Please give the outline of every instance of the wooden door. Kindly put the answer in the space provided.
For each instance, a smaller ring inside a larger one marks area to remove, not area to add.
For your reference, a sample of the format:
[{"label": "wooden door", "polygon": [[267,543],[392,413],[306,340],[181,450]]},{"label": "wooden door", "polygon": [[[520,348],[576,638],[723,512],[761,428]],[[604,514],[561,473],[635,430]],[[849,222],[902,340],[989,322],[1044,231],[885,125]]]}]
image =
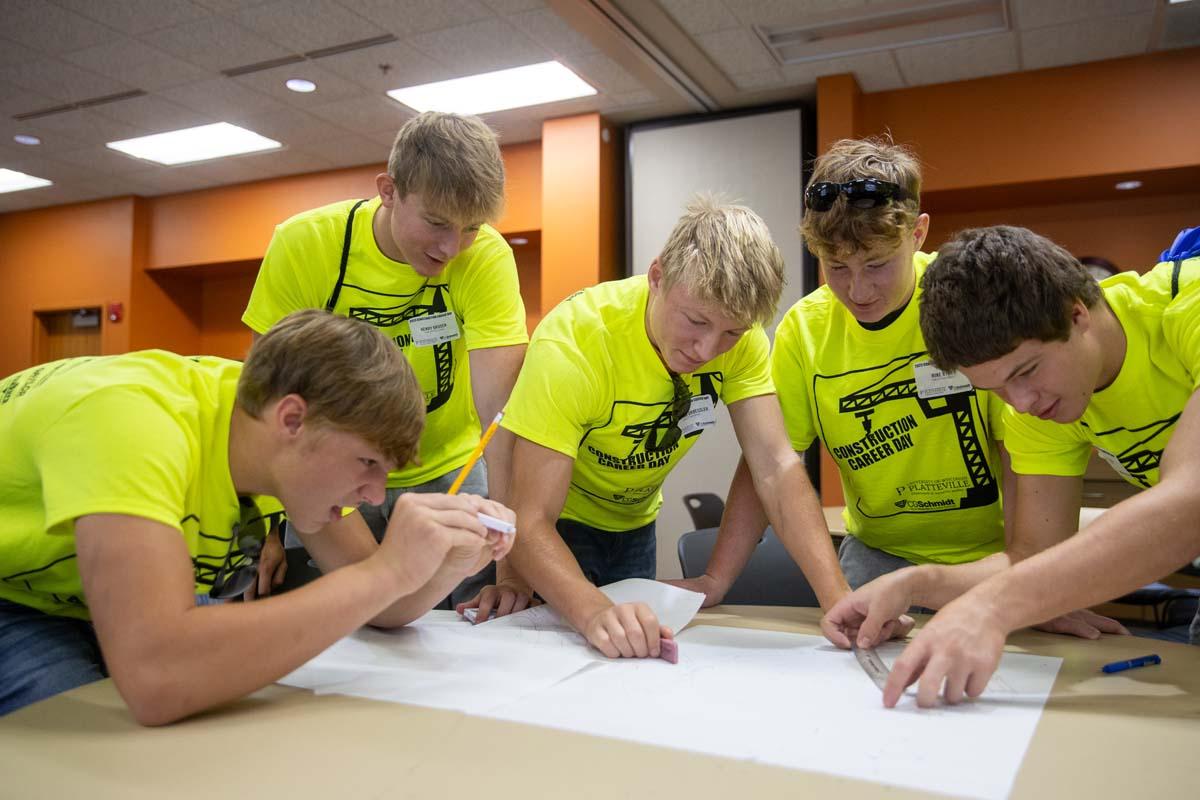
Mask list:
[{"label": "wooden door", "polygon": [[45,311],[35,312],[34,351],[34,363],[38,364],[71,357],[101,354],[101,309],[96,307],[57,311]]}]

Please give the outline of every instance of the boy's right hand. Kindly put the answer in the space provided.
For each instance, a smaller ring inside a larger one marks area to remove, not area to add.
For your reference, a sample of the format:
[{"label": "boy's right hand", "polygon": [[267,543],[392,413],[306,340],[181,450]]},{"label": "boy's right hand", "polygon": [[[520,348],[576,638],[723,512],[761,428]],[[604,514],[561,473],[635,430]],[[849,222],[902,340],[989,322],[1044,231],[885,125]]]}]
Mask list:
[{"label": "boy's right hand", "polygon": [[489,530],[475,515],[481,512],[515,524],[515,514],[501,504],[472,495],[455,495],[406,493],[397,500],[391,515],[387,531],[377,553],[407,593],[415,591],[429,581],[452,554],[454,564],[461,565],[464,578],[492,559],[503,558],[511,547],[513,537]]},{"label": "boy's right hand", "polygon": [[589,643],[608,658],[657,658],[660,653],[660,639],[673,639],[673,632],[668,627],[661,627],[653,611],[644,602],[612,605],[595,614],[582,630]]},{"label": "boy's right hand", "polygon": [[850,649],[853,642],[862,646],[873,647],[892,638],[904,638],[913,627],[915,621],[905,613],[913,603],[913,590],[911,582],[915,576],[915,569],[910,567],[886,574],[842,597],[823,617],[820,624],[823,633],[830,642],[843,649]]},{"label": "boy's right hand", "polygon": [[517,578],[510,578],[499,581],[494,585],[485,586],[472,600],[457,604],[456,612],[461,615],[470,608],[478,609],[474,620],[476,624],[518,612],[530,607],[540,605],[541,601],[533,597],[533,590]]}]

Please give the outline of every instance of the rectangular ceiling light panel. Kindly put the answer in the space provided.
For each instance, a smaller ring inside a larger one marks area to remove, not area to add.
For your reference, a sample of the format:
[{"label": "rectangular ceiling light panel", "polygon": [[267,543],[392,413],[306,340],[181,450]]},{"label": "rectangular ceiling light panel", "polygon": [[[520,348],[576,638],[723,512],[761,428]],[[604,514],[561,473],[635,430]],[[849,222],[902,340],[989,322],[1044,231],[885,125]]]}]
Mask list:
[{"label": "rectangular ceiling light panel", "polygon": [[6,168],[0,168],[0,193],[4,193],[20,191],[52,185],[51,181]]},{"label": "rectangular ceiling light panel", "polygon": [[281,143],[230,123],[221,122],[206,125],[107,143],[107,147],[134,157],[166,165],[176,165],[280,148]]},{"label": "rectangular ceiling light panel", "polygon": [[399,102],[419,112],[431,110],[464,114],[481,114],[508,109],[544,104],[597,94],[596,90],[559,62],[551,61],[531,65],[388,91],[388,95]]}]

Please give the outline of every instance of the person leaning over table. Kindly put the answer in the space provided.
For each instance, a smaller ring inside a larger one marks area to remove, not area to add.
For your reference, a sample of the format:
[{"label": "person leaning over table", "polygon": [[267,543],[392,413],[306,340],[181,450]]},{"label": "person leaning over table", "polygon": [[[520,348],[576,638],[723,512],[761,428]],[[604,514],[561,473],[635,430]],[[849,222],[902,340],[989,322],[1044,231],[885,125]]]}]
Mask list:
[{"label": "person leaning over table", "polygon": [[784,281],[784,262],[763,221],[748,208],[701,198],[689,205],[645,275],[603,283],[570,296],[545,317],[535,333],[502,424],[516,435],[510,496],[522,530],[497,584],[461,608],[477,606],[482,621],[493,607],[505,614],[514,599],[536,591],[607,657],[658,656],[660,638],[672,636],[645,604],[613,604],[596,586],[631,577],[654,578],[656,563],[655,519],[660,508],[662,483],[707,427],[714,426],[716,403],[725,403],[759,495],[783,542],[806,574],[826,609],[850,589],[838,566],[820,505],[799,458],[789,445],[769,373],[768,342],[761,325],[773,317]]},{"label": "person leaning over table", "polygon": [[[511,510],[476,496],[410,495],[399,500],[383,545],[377,544],[356,510],[345,516],[342,508],[382,499],[387,473],[413,458],[424,420],[424,399],[409,365],[387,336],[367,324],[314,310],[290,314],[254,343],[244,363],[211,357],[185,357],[156,350],[54,361],[0,380],[0,509],[6,522],[0,541],[0,714],[109,675],[139,723],[158,726],[245,696],[292,671],[363,624],[402,626],[425,612],[464,577],[507,552],[510,538],[488,531],[475,515],[481,512],[512,522]],[[281,506],[327,574],[297,591],[251,603],[220,603],[241,593],[256,577],[256,559],[268,526],[264,517]]]}]

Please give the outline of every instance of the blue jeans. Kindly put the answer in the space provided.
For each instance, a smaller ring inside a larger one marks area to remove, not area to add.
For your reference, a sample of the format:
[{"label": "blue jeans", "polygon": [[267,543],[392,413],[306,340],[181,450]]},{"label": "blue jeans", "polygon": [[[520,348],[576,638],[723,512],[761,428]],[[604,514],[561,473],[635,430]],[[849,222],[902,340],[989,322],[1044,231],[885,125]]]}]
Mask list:
[{"label": "blue jeans", "polygon": [[91,622],[47,614],[26,606],[0,599],[0,716],[32,703],[106,677],[107,673]]},{"label": "blue jeans", "polygon": [[657,562],[655,526],[654,521],[641,528],[622,532],[611,532],[598,529],[573,520],[559,519],[556,524],[556,528],[578,562],[584,574],[593,585],[600,586],[628,578],[655,579]]}]

